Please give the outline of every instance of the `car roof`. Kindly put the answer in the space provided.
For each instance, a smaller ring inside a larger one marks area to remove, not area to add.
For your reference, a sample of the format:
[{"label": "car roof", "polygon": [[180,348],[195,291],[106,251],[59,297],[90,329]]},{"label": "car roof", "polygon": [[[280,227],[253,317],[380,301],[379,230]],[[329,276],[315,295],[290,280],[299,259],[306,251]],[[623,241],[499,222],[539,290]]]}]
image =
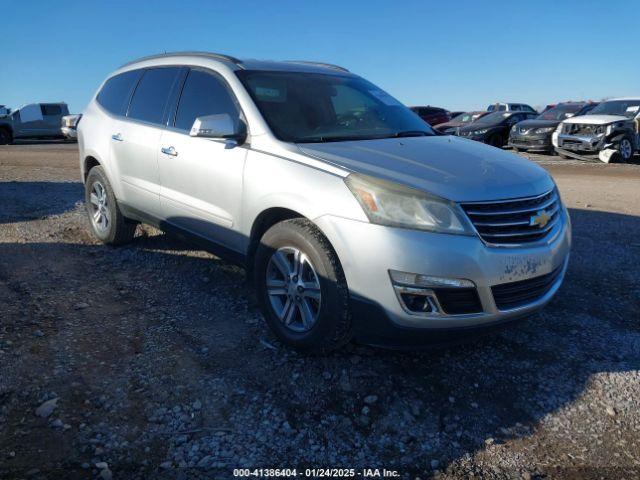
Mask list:
[{"label": "car roof", "polygon": [[183,52],[173,52],[147,56],[128,62],[120,67],[121,68],[134,66],[136,64],[145,62],[148,66],[150,61],[159,60],[175,59],[178,63],[187,59],[199,58],[220,61],[235,70],[257,70],[280,71],[289,71],[319,73],[332,73],[351,74],[348,70],[339,66],[327,63],[310,61],[296,60],[277,61],[269,60],[241,59],[224,54],[211,52],[189,51]]},{"label": "car roof", "polygon": [[623,97],[613,98],[605,100],[602,101],[602,103],[609,101],[640,101],[640,96],[636,96],[638,97]]}]

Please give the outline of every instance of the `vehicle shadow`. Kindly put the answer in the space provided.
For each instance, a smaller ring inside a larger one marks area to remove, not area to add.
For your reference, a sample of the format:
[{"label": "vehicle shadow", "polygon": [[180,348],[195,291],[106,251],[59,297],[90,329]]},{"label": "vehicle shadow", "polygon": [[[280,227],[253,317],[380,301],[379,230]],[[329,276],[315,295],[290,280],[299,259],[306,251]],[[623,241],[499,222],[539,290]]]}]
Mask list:
[{"label": "vehicle shadow", "polygon": [[[184,440],[158,433],[156,423],[147,420],[159,406],[182,404],[196,398],[206,407],[196,413],[199,422],[185,445],[196,443],[213,455],[234,451],[226,464],[213,471],[227,477],[231,468],[284,465],[305,467],[336,466],[397,469],[404,475],[432,476],[434,469],[450,469],[451,475],[499,475],[514,477],[526,472],[558,478],[596,475],[618,466],[627,476],[639,470],[611,456],[621,436],[631,442],[635,432],[603,426],[603,446],[591,441],[589,435],[576,435],[577,446],[552,431],[562,428],[570,435],[580,431],[580,424],[611,422],[604,407],[614,408],[619,422],[632,414],[633,402],[614,391],[598,396],[596,379],[640,369],[639,282],[637,271],[640,244],[628,241],[640,236],[640,217],[587,210],[573,210],[574,249],[565,282],[558,295],[542,313],[503,332],[469,344],[426,351],[395,352],[354,345],[321,357],[291,352],[270,335],[247,294],[244,271],[163,234],[138,236],[131,245],[117,249],[93,245],[54,243],[0,243],[0,284],[19,286],[1,291],[0,304],[7,306],[4,326],[17,330],[30,318],[19,307],[26,304],[21,288],[50,307],[51,317],[67,320],[50,327],[82,336],[83,342],[67,344],[69,359],[67,376],[57,377],[56,391],[63,399],[79,395],[68,390],[77,376],[95,397],[121,390],[137,414],[128,416],[117,410],[95,412],[95,417],[121,430],[145,430],[148,443],[154,449],[141,458],[153,457],[148,472],[183,448]],[[13,364],[11,392],[38,387],[53,389],[51,384],[28,374],[35,369],[49,370],[47,355],[40,351]],[[486,455],[509,441],[515,453],[501,464],[481,461],[468,469],[473,455]],[[68,433],[68,453],[78,465],[89,458],[75,450],[85,441]],[[54,433],[38,431],[39,438],[20,437],[48,451],[56,440]],[[79,324],[70,322],[79,313],[69,297],[90,299]],[[109,464],[114,472],[140,471],[138,465],[112,460]],[[587,471],[569,467],[567,454],[583,456]],[[0,449],[11,442],[12,426],[0,435]],[[17,472],[21,469],[8,460],[0,472]],[[65,286],[65,295],[51,291],[52,284]],[[84,413],[81,421],[91,423],[93,412]],[[222,427],[230,432],[222,436],[211,433]],[[145,401],[136,391],[142,381]],[[545,438],[543,446],[531,437]],[[168,471],[157,478],[172,478]],[[71,199],[77,192],[63,194]]]},{"label": "vehicle shadow", "polygon": [[0,224],[18,222],[36,219],[51,215],[62,214],[74,208],[75,205],[83,200],[83,185],[78,182],[64,182],[30,181],[22,182],[10,181],[8,182],[0,182]]}]

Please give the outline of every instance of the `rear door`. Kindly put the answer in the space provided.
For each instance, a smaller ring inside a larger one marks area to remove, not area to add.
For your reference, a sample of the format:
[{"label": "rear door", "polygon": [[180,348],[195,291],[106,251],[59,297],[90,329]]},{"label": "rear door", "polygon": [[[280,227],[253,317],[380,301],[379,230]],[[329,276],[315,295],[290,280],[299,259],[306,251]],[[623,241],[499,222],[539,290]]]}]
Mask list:
[{"label": "rear door", "polygon": [[190,137],[189,132],[197,117],[218,114],[229,114],[235,122],[240,122],[240,109],[233,93],[221,76],[211,70],[192,68],[185,79],[174,115],[160,141],[159,167],[161,184],[160,195],[163,216],[168,222],[188,231],[237,251],[243,248],[243,239],[237,232],[241,209],[243,174],[247,150],[240,146],[234,146],[224,141],[214,139]]},{"label": "rear door", "polygon": [[158,165],[159,140],[167,118],[168,99],[181,71],[180,67],[159,67],[144,70],[137,84],[127,110],[126,118],[117,118],[113,120],[111,138],[111,160],[118,170],[122,188],[122,201],[129,206],[155,217],[161,217],[159,198],[160,187]]}]

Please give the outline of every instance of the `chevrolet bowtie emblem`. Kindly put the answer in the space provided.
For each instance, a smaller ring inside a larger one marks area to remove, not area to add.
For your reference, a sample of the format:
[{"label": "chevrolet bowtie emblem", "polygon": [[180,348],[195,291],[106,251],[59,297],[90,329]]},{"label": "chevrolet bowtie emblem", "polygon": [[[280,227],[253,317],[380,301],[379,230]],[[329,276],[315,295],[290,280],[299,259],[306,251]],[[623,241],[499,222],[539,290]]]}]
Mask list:
[{"label": "chevrolet bowtie emblem", "polygon": [[544,228],[548,223],[550,221],[551,217],[545,210],[541,210],[534,215],[530,219],[530,226],[536,226],[540,228]]}]

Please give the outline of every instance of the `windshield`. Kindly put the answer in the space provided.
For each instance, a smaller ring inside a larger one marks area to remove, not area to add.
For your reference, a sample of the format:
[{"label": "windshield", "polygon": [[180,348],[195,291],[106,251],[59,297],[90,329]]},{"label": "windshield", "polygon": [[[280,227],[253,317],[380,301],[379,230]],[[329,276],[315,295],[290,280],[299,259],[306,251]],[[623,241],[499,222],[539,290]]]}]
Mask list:
[{"label": "windshield", "polygon": [[483,116],[475,121],[474,124],[498,124],[500,123],[513,114],[512,112],[497,111]]},{"label": "windshield", "polygon": [[589,112],[589,115],[616,115],[625,116],[632,119],[640,110],[640,98],[635,100],[620,100],[603,102],[594,108]]},{"label": "windshield", "polygon": [[299,143],[359,140],[412,136],[436,135],[431,127],[410,110],[388,94],[364,79],[348,76],[312,73],[257,71],[242,70],[236,72],[251,96],[276,137],[283,141]]},{"label": "windshield", "polygon": [[576,113],[584,107],[584,104],[566,104],[564,105],[559,105],[547,110],[537,117],[538,120],[553,120],[560,121],[570,117],[567,114],[571,115]]},{"label": "windshield", "polygon": [[480,115],[477,113],[464,113],[457,116],[452,119],[453,122],[468,123],[469,123],[475,120]]}]

